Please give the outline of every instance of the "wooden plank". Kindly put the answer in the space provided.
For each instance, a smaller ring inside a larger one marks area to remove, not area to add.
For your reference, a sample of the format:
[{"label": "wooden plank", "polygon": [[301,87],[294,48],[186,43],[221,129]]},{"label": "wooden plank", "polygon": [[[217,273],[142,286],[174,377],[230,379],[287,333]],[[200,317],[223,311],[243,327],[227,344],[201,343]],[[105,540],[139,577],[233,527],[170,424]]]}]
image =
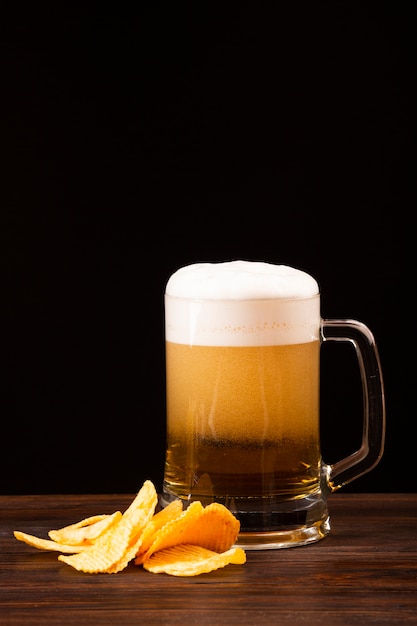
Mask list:
[{"label": "wooden plank", "polygon": [[330,497],[332,528],[330,535],[320,542],[298,549],[248,551],[245,566],[230,566],[209,574],[186,579],[148,573],[132,564],[117,575],[88,575],[76,571],[57,560],[57,554],[39,551],[16,540],[12,533],[15,528],[46,537],[47,529],[60,527],[93,514],[124,510],[133,498],[128,495],[90,495],[0,496],[0,624],[5,625],[88,624],[225,624],[234,625],[276,623],[343,626],[357,624],[417,624],[417,494],[336,494]]}]

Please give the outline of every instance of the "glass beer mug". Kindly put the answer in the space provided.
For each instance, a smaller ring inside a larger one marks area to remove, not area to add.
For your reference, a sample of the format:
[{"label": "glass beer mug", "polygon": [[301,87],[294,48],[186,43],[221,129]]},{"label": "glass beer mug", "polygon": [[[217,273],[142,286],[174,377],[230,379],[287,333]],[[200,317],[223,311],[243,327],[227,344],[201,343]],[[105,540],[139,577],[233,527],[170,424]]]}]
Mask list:
[{"label": "glass beer mug", "polygon": [[[382,457],[385,432],[385,412],[383,383],[378,353],[372,333],[364,323],[347,319],[321,319],[319,289],[316,280],[307,273],[287,266],[247,261],[232,261],[221,263],[198,263],[181,268],[169,278],[165,293],[166,386],[167,394],[167,445],[162,498],[162,506],[179,497],[185,504],[198,499],[204,505],[216,501],[226,506],[240,521],[239,545],[247,549],[280,548],[308,544],[324,537],[331,531],[327,503],[328,495],[372,469]],[[320,348],[324,341],[350,341],[356,350],[363,391],[363,440],[359,450],[331,465],[324,463],[321,454],[319,422]]]}]

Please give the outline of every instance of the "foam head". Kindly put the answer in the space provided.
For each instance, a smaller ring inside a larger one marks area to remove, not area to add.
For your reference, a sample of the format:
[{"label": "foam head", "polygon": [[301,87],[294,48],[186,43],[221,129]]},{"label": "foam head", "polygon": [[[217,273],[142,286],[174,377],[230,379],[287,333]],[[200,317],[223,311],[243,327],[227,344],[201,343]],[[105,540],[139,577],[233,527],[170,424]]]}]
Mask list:
[{"label": "foam head", "polygon": [[268,263],[237,260],[220,263],[197,263],[180,268],[170,278],[166,286],[166,294],[176,297],[199,299],[249,299],[304,298],[318,294],[319,290],[316,280],[306,272],[284,265],[276,265]]},{"label": "foam head", "polygon": [[263,262],[237,260],[219,263],[197,263],[180,268],[168,279],[165,294],[166,340],[193,345],[235,346],[274,345],[306,342],[318,339],[320,319],[319,308],[319,290],[317,281],[304,271],[284,265],[276,265]]}]

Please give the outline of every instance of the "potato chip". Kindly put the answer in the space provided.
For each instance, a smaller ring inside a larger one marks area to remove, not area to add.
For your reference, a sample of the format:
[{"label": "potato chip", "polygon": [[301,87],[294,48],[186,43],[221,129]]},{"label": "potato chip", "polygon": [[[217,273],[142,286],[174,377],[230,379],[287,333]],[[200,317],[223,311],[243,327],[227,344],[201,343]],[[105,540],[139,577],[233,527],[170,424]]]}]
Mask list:
[{"label": "potato chip", "polygon": [[205,507],[198,501],[193,502],[184,510],[181,500],[175,500],[156,514],[157,494],[152,481],[146,481],[130,505],[123,514],[119,510],[110,515],[96,515],[56,530],[48,531],[49,539],[44,539],[18,531],[14,531],[15,538],[39,549],[61,552],[58,559],[80,571],[91,573],[116,573],[124,569],[133,559],[136,565],[142,564],[147,571],[158,573],[163,572],[177,576],[193,576],[220,568],[230,563],[243,564],[247,560],[244,551],[240,548],[234,547],[240,528],[239,522],[227,508],[216,502]]},{"label": "potato chip", "polygon": [[122,517],[121,511],[117,511],[110,515],[99,515],[90,517],[68,526],[55,530],[51,530],[47,533],[52,540],[69,545],[87,545],[91,544],[102,534],[117,521]]},{"label": "potato chip", "polygon": [[80,552],[86,548],[85,546],[81,546],[67,545],[48,539],[43,539],[30,534],[25,533],[20,531],[14,531],[15,538],[33,547],[44,550],[49,551],[57,551],[63,553],[67,553],[72,554]]},{"label": "potato chip", "polygon": [[141,535],[146,525],[152,519],[157,502],[157,496],[155,488],[151,481],[146,481],[130,506],[126,510],[119,521],[112,525],[109,529],[99,536],[95,542],[80,553],[67,556],[61,554],[58,559],[80,571],[91,573],[105,572],[110,573],[116,573],[125,568],[134,555],[140,545]]},{"label": "potato chip", "polygon": [[145,562],[153,553],[179,544],[188,543],[187,536],[187,529],[191,527],[194,521],[199,519],[204,509],[200,501],[194,501],[177,517],[167,523],[155,532],[153,540],[149,548],[143,558]]},{"label": "potato chip", "polygon": [[186,543],[197,545],[216,552],[223,552],[229,549],[236,543],[240,527],[240,523],[237,519],[226,507],[219,503],[211,503],[205,507],[198,518],[194,520],[188,527],[186,533]]},{"label": "potato chip", "polygon": [[133,535],[131,539],[135,541],[146,525],[152,518],[154,514],[158,499],[158,497],[154,486],[152,482],[148,480],[143,485],[137,496],[123,514],[123,521],[127,523],[131,522]]},{"label": "potato chip", "polygon": [[219,553],[230,549],[236,541],[240,528],[240,523],[228,509],[219,503],[212,503],[204,508],[199,501],[195,501],[177,518],[168,523],[155,533],[153,541],[146,553],[135,560],[135,564],[143,563],[155,552],[180,544],[187,544],[196,545]]},{"label": "potato chip", "polygon": [[167,523],[179,517],[183,510],[183,504],[181,500],[174,500],[164,508],[154,515],[150,522],[146,526],[142,535],[142,539],[139,550],[136,555],[135,564],[138,565],[142,563],[146,553],[154,540],[156,532]]},{"label": "potato chip", "polygon": [[152,504],[146,514],[146,519],[140,519],[143,514],[143,511],[135,505],[135,501],[125,512],[124,516],[128,522],[129,520],[129,516],[133,528],[137,527],[137,531],[131,538],[127,549],[120,560],[115,563],[112,567],[108,569],[108,573],[116,573],[127,566],[127,565],[136,555],[142,543],[144,531],[155,515],[154,513],[157,502],[157,496],[154,485],[149,481],[143,485],[148,489],[148,496],[145,492],[142,498],[151,500]]},{"label": "potato chip", "polygon": [[240,548],[232,548],[222,553],[218,553],[199,546],[185,544],[170,547],[155,553],[148,559],[144,562],[143,567],[148,571],[155,573],[164,573],[176,576],[194,576],[209,572],[224,567],[229,564],[244,564],[246,560],[245,552]]}]

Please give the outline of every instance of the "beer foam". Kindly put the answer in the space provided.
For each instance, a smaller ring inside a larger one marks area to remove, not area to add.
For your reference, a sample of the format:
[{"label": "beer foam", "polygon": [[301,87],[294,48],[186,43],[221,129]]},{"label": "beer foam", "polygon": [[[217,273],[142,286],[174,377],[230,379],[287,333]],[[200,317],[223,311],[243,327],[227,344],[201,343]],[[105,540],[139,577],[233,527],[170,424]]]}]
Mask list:
[{"label": "beer foam", "polygon": [[259,299],[282,298],[303,298],[312,296],[319,293],[318,285],[315,279],[305,272],[286,265],[276,265],[264,262],[256,262],[238,260],[220,263],[197,263],[180,268],[170,278],[166,286],[166,294],[176,297],[199,299]]},{"label": "beer foam", "polygon": [[166,340],[182,344],[212,346],[247,346],[286,345],[319,340],[320,317],[319,290],[316,280],[307,273],[289,266],[239,260],[220,263],[198,263],[180,268],[168,280],[165,292],[165,328]]}]

